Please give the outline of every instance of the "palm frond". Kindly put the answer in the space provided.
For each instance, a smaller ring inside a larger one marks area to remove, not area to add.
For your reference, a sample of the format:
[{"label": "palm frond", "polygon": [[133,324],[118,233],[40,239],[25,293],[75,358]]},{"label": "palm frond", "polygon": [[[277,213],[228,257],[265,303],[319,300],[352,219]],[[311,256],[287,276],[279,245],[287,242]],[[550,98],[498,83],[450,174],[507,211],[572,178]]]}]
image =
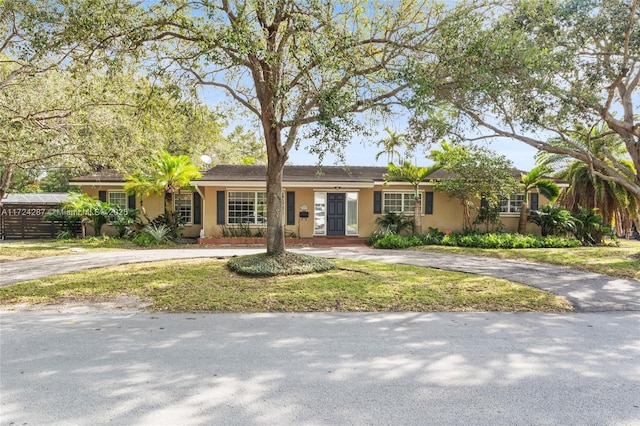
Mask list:
[{"label": "palm frond", "polygon": [[542,179],[537,182],[535,186],[541,194],[551,202],[555,201],[558,196],[560,192],[558,185],[554,182],[546,179]]}]

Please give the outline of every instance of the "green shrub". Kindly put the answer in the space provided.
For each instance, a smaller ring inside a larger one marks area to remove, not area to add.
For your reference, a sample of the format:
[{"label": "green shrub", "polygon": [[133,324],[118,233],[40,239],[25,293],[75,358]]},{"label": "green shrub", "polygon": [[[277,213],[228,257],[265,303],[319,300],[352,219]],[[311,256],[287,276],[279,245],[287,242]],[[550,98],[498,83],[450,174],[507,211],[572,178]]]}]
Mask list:
[{"label": "green shrub", "polygon": [[392,233],[388,233],[373,243],[374,247],[384,249],[389,249],[404,248],[409,247],[408,242],[408,238]]},{"label": "green shrub", "polygon": [[81,218],[75,215],[71,215],[62,209],[52,209],[43,216],[42,220],[52,222],[60,225],[61,229],[56,235],[56,239],[70,239],[76,237],[81,223]]},{"label": "green shrub", "polygon": [[57,232],[55,238],[59,240],[67,240],[75,238],[76,234],[77,233],[67,230],[62,230]]},{"label": "green shrub", "polygon": [[137,245],[146,247],[153,245],[167,245],[172,244],[171,235],[171,230],[168,226],[161,224],[159,225],[152,223],[143,228],[143,231],[132,240]]},{"label": "green shrub", "polygon": [[139,211],[136,209],[123,209],[118,206],[114,206],[108,218],[108,224],[114,227],[117,231],[119,238],[130,238],[135,235],[142,225],[142,222],[138,216]]},{"label": "green shrub", "polygon": [[566,236],[569,232],[573,232],[576,228],[576,220],[569,210],[557,205],[547,205],[539,210],[532,210],[528,217],[528,221],[533,223],[539,226],[541,231],[542,236],[546,236],[559,235]]},{"label": "green shrub", "polygon": [[386,235],[393,234],[395,234],[387,228],[380,228],[382,229],[375,230],[368,239],[366,243],[367,245],[371,246],[375,246],[376,242],[381,239],[383,239]]},{"label": "green shrub", "polygon": [[428,235],[405,237],[393,234],[388,234],[378,239],[372,244],[374,248],[394,249],[428,245],[436,245],[451,246],[492,249],[493,248],[551,248],[576,247],[581,244],[576,238],[548,237],[542,237],[534,235],[509,234],[503,233],[481,234],[460,234],[452,233],[441,237],[437,235]]},{"label": "green shrub", "polygon": [[148,234],[144,233],[140,233],[133,239],[133,243],[139,246],[146,247],[151,246],[156,244],[155,239],[151,236]]},{"label": "green shrub", "polygon": [[605,235],[615,239],[615,235],[611,227],[603,223],[603,217],[595,212],[598,210],[594,208],[590,209],[579,207],[579,212],[574,214],[574,218],[576,223],[574,233],[575,237],[581,241],[583,245],[588,246],[602,244]]},{"label": "green shrub", "polygon": [[327,259],[288,252],[278,255],[270,255],[266,253],[235,257],[230,259],[227,264],[228,268],[233,271],[244,275],[255,276],[265,276],[288,275],[304,274],[327,271],[336,267],[335,263]]},{"label": "green shrub", "polygon": [[445,236],[445,233],[435,228],[429,228],[429,233],[420,235],[402,236],[390,231],[388,228],[383,228],[373,232],[367,241],[367,245],[377,248],[390,248],[388,249],[402,248],[427,245],[442,245],[442,240]]},{"label": "green shrub", "polygon": [[387,211],[383,216],[376,219],[376,223],[382,228],[380,229],[396,234],[403,234],[403,232],[409,230],[413,225],[413,219],[407,216],[402,213],[392,212],[394,211]]},{"label": "green shrub", "polygon": [[[166,238],[170,240],[175,240],[179,239],[182,235],[181,230],[184,225],[184,221],[181,215],[175,213],[173,221],[167,218],[166,214],[161,214],[153,219],[145,228],[147,230],[148,226],[163,227],[167,228],[170,231],[166,234]],[[144,228],[142,232],[145,232]]]}]

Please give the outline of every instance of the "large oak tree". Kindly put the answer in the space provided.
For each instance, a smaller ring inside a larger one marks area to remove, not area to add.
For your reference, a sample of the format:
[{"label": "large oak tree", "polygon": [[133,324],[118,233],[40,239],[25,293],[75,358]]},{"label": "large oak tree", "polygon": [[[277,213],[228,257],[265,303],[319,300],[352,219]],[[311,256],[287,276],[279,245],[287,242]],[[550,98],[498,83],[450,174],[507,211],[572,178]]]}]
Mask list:
[{"label": "large oak tree", "polygon": [[[267,253],[276,254],[285,252],[283,217],[282,173],[290,150],[300,141],[301,131],[306,125],[305,136],[316,136],[323,150],[341,151],[356,123],[352,114],[384,110],[402,102],[402,95],[407,86],[402,74],[407,63],[415,60],[417,51],[422,55],[435,50],[433,38],[444,15],[443,7],[427,1],[413,0],[404,1],[230,0],[187,2],[175,0],[165,2],[166,6],[151,7],[149,25],[145,24],[137,37],[158,52],[163,71],[179,69],[202,86],[224,91],[255,118],[260,124],[267,152]],[[157,24],[151,32],[151,20]]]}]

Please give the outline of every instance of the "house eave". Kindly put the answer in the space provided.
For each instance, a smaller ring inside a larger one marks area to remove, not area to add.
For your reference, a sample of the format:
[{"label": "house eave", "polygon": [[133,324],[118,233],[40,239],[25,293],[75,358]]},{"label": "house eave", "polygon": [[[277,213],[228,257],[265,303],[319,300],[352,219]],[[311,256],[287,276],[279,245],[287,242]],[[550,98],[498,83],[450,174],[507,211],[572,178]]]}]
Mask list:
[{"label": "house eave", "polygon": [[[383,186],[387,187],[396,186],[411,186],[411,183],[407,182],[397,181],[384,182],[386,181],[375,181],[373,186]],[[424,182],[420,182],[419,187],[432,187],[434,184],[434,182],[428,181]]]}]

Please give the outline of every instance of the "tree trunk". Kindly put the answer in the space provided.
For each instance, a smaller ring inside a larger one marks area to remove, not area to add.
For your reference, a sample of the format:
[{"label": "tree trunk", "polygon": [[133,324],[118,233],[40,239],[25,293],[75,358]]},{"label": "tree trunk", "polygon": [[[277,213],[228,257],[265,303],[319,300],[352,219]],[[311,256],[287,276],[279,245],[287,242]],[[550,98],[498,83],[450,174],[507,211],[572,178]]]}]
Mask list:
[{"label": "tree trunk", "polygon": [[13,165],[7,165],[4,170],[0,176],[0,204],[2,204],[2,201],[7,193],[9,187],[11,182],[13,171]]},{"label": "tree trunk", "polygon": [[271,255],[277,255],[285,252],[285,244],[283,218],[282,205],[283,207],[282,184],[282,178],[284,165],[284,161],[269,161],[267,167],[267,228],[267,253]]},{"label": "tree trunk", "polygon": [[165,217],[170,228],[173,230],[177,229],[176,223],[174,217],[173,210],[173,197],[171,192],[165,191],[164,196],[164,205]]},{"label": "tree trunk", "polygon": [[142,215],[147,221],[149,224],[151,221],[151,220],[148,215],[144,206],[144,200],[142,196],[140,196],[140,211]]},{"label": "tree trunk", "polygon": [[469,202],[466,200],[462,200],[463,211],[464,231],[471,231],[473,228],[469,207]]},{"label": "tree trunk", "polygon": [[267,195],[267,254],[272,255],[276,255],[285,253],[285,242],[283,208],[282,179],[284,166],[288,157],[287,153],[280,141],[280,131],[276,126],[272,126],[268,120],[263,120],[263,126],[266,144],[267,152],[266,197]]},{"label": "tree trunk", "polygon": [[421,204],[419,197],[414,197],[413,226],[413,235],[422,235],[422,222],[420,210]]},{"label": "tree trunk", "polygon": [[521,208],[518,225],[518,233],[523,235],[526,233],[527,219],[528,207],[528,203],[523,201]]}]

